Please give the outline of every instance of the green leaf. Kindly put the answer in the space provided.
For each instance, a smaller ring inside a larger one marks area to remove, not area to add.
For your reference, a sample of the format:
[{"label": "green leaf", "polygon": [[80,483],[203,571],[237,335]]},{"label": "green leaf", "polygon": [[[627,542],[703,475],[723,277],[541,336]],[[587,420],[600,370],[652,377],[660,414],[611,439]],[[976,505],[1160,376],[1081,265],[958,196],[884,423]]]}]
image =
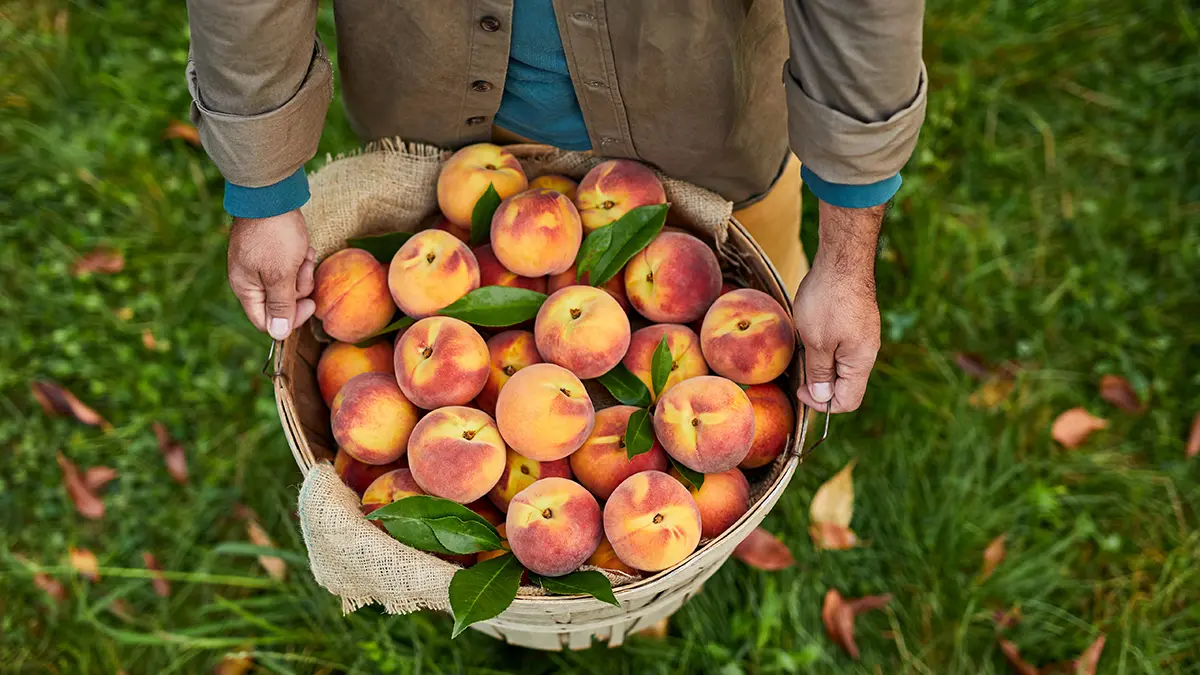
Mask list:
[{"label": "green leaf", "polygon": [[667,337],[664,333],[653,354],[652,360],[651,379],[654,391],[655,399],[661,394],[674,365],[673,358],[668,345]]},{"label": "green leaf", "polygon": [[481,516],[462,505],[445,499],[423,495],[403,498],[374,511],[366,517],[372,520],[381,520],[389,533],[402,542],[417,549],[439,553],[464,554],[501,549],[501,538],[496,529]]},{"label": "green leaf", "polygon": [[401,315],[400,317],[375,333],[360,341],[355,343],[356,347],[363,348],[367,347],[376,342],[379,337],[401,330],[415,323],[415,319],[411,317]]},{"label": "green leaf", "polygon": [[683,477],[690,484],[697,490],[701,489],[704,482],[704,474],[693,470],[680,463],[672,457],[668,456],[671,464]]},{"label": "green leaf", "polygon": [[651,398],[649,392],[642,381],[634,375],[622,364],[618,363],[611,370],[596,378],[620,403],[627,405],[632,405],[645,408],[651,404]]},{"label": "green leaf", "polygon": [[474,247],[486,243],[490,240],[490,231],[493,215],[501,202],[501,198],[490,182],[488,188],[476,203],[473,209],[469,238],[470,246]]},{"label": "green leaf", "polygon": [[507,554],[478,563],[471,567],[457,571],[452,578],[449,588],[449,599],[455,622],[452,632],[452,638],[457,637],[471,624],[493,618],[505,610],[516,597],[524,569],[512,554]]},{"label": "green leaf", "polygon": [[625,434],[625,444],[627,452],[627,458],[631,459],[650,450],[653,446],[654,439],[651,416],[648,409],[643,408],[634,412],[629,418]]},{"label": "green leaf", "polygon": [[668,208],[667,204],[636,207],[610,225],[613,229],[609,246],[590,271],[589,283],[594,286],[601,286],[615,276],[631,258],[648,245],[659,233],[664,225]]},{"label": "green leaf", "polygon": [[358,248],[368,251],[379,261],[383,263],[390,263],[396,253],[413,234],[409,232],[396,232],[383,235],[352,239],[348,240],[348,247]]},{"label": "green leaf", "polygon": [[611,582],[601,573],[597,571],[577,571],[558,577],[547,577],[530,573],[530,579],[551,594],[560,595],[588,595],[614,606],[621,607],[613,592]]},{"label": "green leaf", "polygon": [[585,283],[589,273],[610,248],[613,234],[613,225],[609,224],[598,228],[588,235],[581,246],[577,255],[577,263],[576,268],[578,283]]},{"label": "green leaf", "polygon": [[472,324],[490,327],[507,327],[534,318],[547,296],[542,293],[526,289],[497,286],[486,286],[472,291],[455,302],[439,311],[440,315],[457,318]]}]

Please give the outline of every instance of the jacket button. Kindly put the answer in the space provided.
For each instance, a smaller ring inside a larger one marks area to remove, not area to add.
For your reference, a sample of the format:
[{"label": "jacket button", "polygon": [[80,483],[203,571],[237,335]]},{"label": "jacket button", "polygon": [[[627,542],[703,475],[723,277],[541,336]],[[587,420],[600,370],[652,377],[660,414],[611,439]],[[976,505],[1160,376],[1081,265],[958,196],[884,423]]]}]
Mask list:
[{"label": "jacket button", "polygon": [[486,92],[490,91],[493,87],[492,83],[482,80],[476,80],[471,85],[472,89],[477,92]]},{"label": "jacket button", "polygon": [[467,119],[466,123],[473,126],[485,123],[487,120],[487,118],[483,116],[474,116]]},{"label": "jacket button", "polygon": [[482,29],[488,32],[496,32],[500,27],[500,22],[497,18],[490,16],[485,16],[480,21],[480,25]]}]

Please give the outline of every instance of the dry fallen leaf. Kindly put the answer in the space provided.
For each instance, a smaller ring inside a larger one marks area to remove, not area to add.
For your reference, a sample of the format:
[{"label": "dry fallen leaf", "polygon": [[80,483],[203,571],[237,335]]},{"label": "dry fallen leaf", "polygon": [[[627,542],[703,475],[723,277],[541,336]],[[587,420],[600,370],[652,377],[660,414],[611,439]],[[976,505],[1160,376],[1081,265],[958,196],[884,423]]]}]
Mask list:
[{"label": "dry fallen leaf", "polygon": [[822,620],[828,636],[845,650],[854,660],[858,660],[859,654],[854,635],[854,618],[859,614],[886,606],[892,599],[891,594],[872,596],[846,600],[836,589],[829,589],[825,596],[822,608]]},{"label": "dry fallen leaf", "polygon": [[849,528],[833,523],[817,523],[810,526],[810,535],[819,548],[825,550],[844,550],[855,547],[858,542],[856,533]]},{"label": "dry fallen leaf", "polygon": [[154,335],[150,329],[144,329],[142,332],[141,337],[144,348],[150,351],[157,351],[159,346],[159,345]]},{"label": "dry fallen leaf", "polygon": [[148,552],[143,552],[142,556],[146,568],[151,571],[151,575],[152,585],[155,593],[161,597],[169,597],[171,594],[171,587],[169,582],[162,573],[162,569],[155,556]]},{"label": "dry fallen leaf", "polygon": [[65,457],[62,453],[58,453],[56,458],[63,475],[63,481],[69,496],[78,513],[84,517],[93,520],[103,519],[105,512],[105,505],[86,483],[75,464]]},{"label": "dry fallen leaf", "polygon": [[80,401],[71,392],[54,382],[46,380],[32,382],[31,389],[34,397],[46,413],[51,416],[68,415],[87,425],[108,429],[113,427],[94,410]]},{"label": "dry fallen leaf", "polygon": [[982,578],[986,579],[990,577],[998,565],[1004,560],[1006,553],[1006,535],[1003,534],[994,538],[989,544],[984,551],[983,556]]},{"label": "dry fallen leaf", "polygon": [[237,654],[227,654],[213,670],[213,675],[244,675],[249,672],[253,667],[253,660],[247,655],[243,653]]},{"label": "dry fallen leaf", "polygon": [[996,610],[993,613],[993,619],[996,623],[996,629],[998,633],[1017,624],[1021,619],[1021,611],[1017,605],[1006,611]]},{"label": "dry fallen leaf", "polygon": [[83,475],[84,484],[93,492],[95,492],[108,483],[118,477],[118,471],[112,467],[102,466],[96,466],[87,469]]},{"label": "dry fallen leaf", "polygon": [[46,573],[42,572],[34,573],[33,580],[35,585],[40,589],[45,592],[56,602],[60,603],[66,599],[66,591],[63,585],[58,581]]},{"label": "dry fallen leaf", "polygon": [[1083,408],[1078,407],[1064,411],[1053,422],[1050,433],[1052,438],[1066,448],[1073,449],[1082,445],[1093,432],[1106,428],[1108,424],[1107,420],[1093,416]]},{"label": "dry fallen leaf", "polygon": [[80,549],[72,547],[69,550],[69,560],[72,567],[83,577],[94,583],[99,582],[100,578],[98,561],[94,553],[87,549]]},{"label": "dry fallen leaf", "polygon": [[1006,659],[1018,675],[1039,675],[1039,669],[1025,661],[1021,658],[1018,647],[1012,642],[1007,640],[999,640],[999,646]]},{"label": "dry fallen leaf", "polygon": [[[283,581],[286,577],[287,570],[285,562],[280,558],[275,556],[259,555],[258,560],[271,578],[277,581]],[[248,520],[247,525],[247,532],[250,540],[254,545],[269,548],[277,548],[264,529],[254,520]]]},{"label": "dry fallen leaf", "polygon": [[116,598],[107,605],[107,610],[115,616],[127,623],[132,623],[133,619],[133,615],[130,607],[127,601],[122,598]]},{"label": "dry fallen leaf", "polygon": [[1106,640],[1106,636],[1102,633],[1086,648],[1079,658],[1071,663],[1069,672],[1073,675],[1095,675],[1101,654],[1103,650]]},{"label": "dry fallen leaf", "polygon": [[169,475],[178,483],[182,485],[188,483],[188,473],[186,456],[183,447],[171,438],[165,426],[159,422],[153,422],[153,429]]},{"label": "dry fallen leaf", "polygon": [[754,568],[766,571],[776,571],[788,568],[794,565],[794,558],[787,546],[773,534],[760,527],[752,531],[748,537],[738,544],[733,553],[734,557],[746,564]]},{"label": "dry fallen leaf", "polygon": [[1197,413],[1192,422],[1186,448],[1186,458],[1193,458],[1200,454],[1200,413]]},{"label": "dry fallen leaf", "polygon": [[1101,397],[1118,408],[1128,412],[1139,412],[1143,409],[1137,395],[1128,381],[1122,377],[1110,374],[1102,376],[1099,386]]},{"label": "dry fallen leaf", "polygon": [[163,132],[163,138],[167,140],[180,139],[196,147],[201,147],[201,139],[197,128],[191,124],[176,120],[172,120]]},{"label": "dry fallen leaf", "polygon": [[106,247],[99,247],[77,259],[72,265],[71,274],[77,277],[87,273],[114,274],[122,272],[125,262],[124,256],[120,251]]},{"label": "dry fallen leaf", "polygon": [[857,538],[849,527],[853,512],[853,503],[854,497],[852,473],[857,460],[853,460],[833,477],[818,488],[810,506],[810,535],[818,549],[835,550],[843,550],[854,546]]},{"label": "dry fallen leaf", "polygon": [[985,381],[982,386],[968,397],[968,404],[974,407],[984,409],[994,409],[1006,400],[1014,388],[1013,380],[997,377],[993,377]]},{"label": "dry fallen leaf", "polygon": [[979,355],[972,353],[955,352],[953,356],[953,361],[956,366],[972,378],[982,380],[987,378],[991,373],[991,369],[986,366]]}]

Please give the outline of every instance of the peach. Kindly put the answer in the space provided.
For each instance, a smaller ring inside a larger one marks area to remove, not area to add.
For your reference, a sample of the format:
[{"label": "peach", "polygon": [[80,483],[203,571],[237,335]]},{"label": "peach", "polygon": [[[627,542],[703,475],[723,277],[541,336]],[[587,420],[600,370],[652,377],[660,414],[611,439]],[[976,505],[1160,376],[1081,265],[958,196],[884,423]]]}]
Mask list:
[{"label": "peach", "polygon": [[382,340],[364,348],[360,348],[351,343],[336,342],[326,347],[319,358],[316,370],[318,385],[323,400],[329,405],[343,385],[356,375],[369,372],[392,373],[394,368],[392,355],[393,349],[391,341]]},{"label": "peach", "polygon": [[529,183],[529,189],[546,189],[553,190],[562,194],[574,202],[576,196],[578,185],[575,181],[568,177],[554,174],[549,174],[533,178]]},{"label": "peach", "polygon": [[353,343],[363,340],[387,326],[395,313],[396,307],[388,291],[388,278],[383,265],[368,252],[362,249],[348,248],[337,252],[322,261],[315,271],[313,299],[316,305],[315,316],[322,321],[322,327],[328,335],[339,341]]},{"label": "peach", "polygon": [[641,315],[654,322],[685,324],[701,318],[719,295],[722,282],[721,270],[715,254],[705,243],[692,235],[676,231],[663,231],[627,263],[625,270],[625,287],[630,303]]},{"label": "peach", "polygon": [[396,378],[402,391],[416,405],[427,410],[454,405],[466,405],[481,392],[488,378],[489,355],[487,345],[476,330],[461,320],[447,317],[430,317],[416,322],[397,340],[394,357]]},{"label": "peach", "polygon": [[399,460],[383,465],[374,465],[366,464],[355,459],[347,452],[339,451],[336,455],[334,463],[335,471],[344,484],[361,497],[372,482],[381,476],[391,471],[406,467],[406,457],[402,456]]},{"label": "peach", "polygon": [[[624,286],[624,273],[623,269],[599,287],[615,299],[625,312],[629,312],[631,308]],[[577,285],[587,285],[587,274],[582,281],[577,280],[577,273],[576,266],[572,265],[567,271],[548,277],[546,292],[552,294],[568,286]]]},{"label": "peach", "polygon": [[649,470],[666,471],[669,463],[667,455],[656,439],[649,450],[630,459],[625,444],[625,434],[629,417],[639,408],[621,405],[601,410],[596,413],[593,431],[583,445],[569,459],[575,479],[601,500],[607,500],[618,486],[631,475]]},{"label": "peach", "polygon": [[502,265],[493,252],[491,246],[486,244],[475,248],[473,252],[478,263],[480,272],[480,286],[498,286],[522,288],[542,293],[546,293],[547,283],[545,276],[531,277],[520,276],[510,271]]},{"label": "peach", "polygon": [[723,472],[704,475],[702,487],[698,490],[691,486],[676,469],[672,468],[670,474],[688,489],[696,503],[701,519],[701,538],[706,539],[717,537],[730,527],[749,510],[750,490],[748,481],[739,469],[733,468]]},{"label": "peach", "polygon": [[578,208],[584,229],[588,233],[613,222],[635,207],[666,203],[666,197],[661,183],[651,169],[633,160],[618,159],[602,162],[589,171],[578,186],[575,202]]},{"label": "peach", "polygon": [[679,382],[694,377],[708,375],[709,371],[700,348],[700,339],[692,330],[685,326],[674,324],[657,324],[640,329],[633,334],[629,348],[622,362],[627,369],[641,380],[650,392],[652,400],[657,399],[652,386],[652,367],[654,354],[661,340],[665,337],[672,361],[672,368],[663,387],[663,393]]},{"label": "peach", "polygon": [[408,449],[409,467],[417,484],[429,494],[465,504],[474,502],[487,494],[500,478],[505,466],[505,445],[493,420],[485,412],[461,406],[448,406],[431,412],[421,419],[413,430]]},{"label": "peach", "polygon": [[388,273],[388,284],[395,303],[406,315],[418,319],[430,316],[480,286],[480,269],[474,255],[468,247],[448,232],[435,229],[416,233],[402,245],[393,258]]},{"label": "peach", "polygon": [[487,499],[480,499],[465,505],[469,509],[494,526],[501,526],[505,518],[505,514],[497,508]]},{"label": "peach", "polygon": [[491,184],[502,199],[527,190],[527,177],[517,159],[510,151],[490,143],[481,143],[462,148],[453,154],[442,167],[437,180],[437,199],[441,211],[450,222],[469,229],[475,205]]},{"label": "peach", "polygon": [[512,551],[507,538],[506,527],[505,523],[499,523],[496,528],[501,537],[501,548],[496,550],[488,551],[482,551],[476,554],[477,556],[476,561],[477,563],[503,555]]},{"label": "peach", "polygon": [[742,384],[751,385],[770,382],[785,372],[792,359],[795,347],[795,326],[783,306],[766,293],[751,289],[738,289],[718,298],[706,314],[701,331],[701,346],[705,358],[714,372]]},{"label": "peach", "polygon": [[630,344],[630,324],[627,316],[616,301],[606,292],[590,286],[568,286],[554,293],[542,305],[537,314],[534,331],[538,351],[545,360],[566,368],[582,379],[595,378],[612,369],[624,356]]},{"label": "peach", "polygon": [[410,470],[406,468],[400,468],[383,474],[370,484],[363,494],[362,499],[362,512],[366,515],[384,506],[406,497],[422,495],[426,494],[415,481]]},{"label": "peach", "polygon": [[533,189],[505,199],[495,211],[491,225],[491,244],[493,252],[504,267],[521,276],[532,277],[561,273],[573,265],[582,239],[582,229],[575,207],[569,199],[556,191],[544,189]]},{"label": "peach", "polygon": [[739,466],[744,469],[758,468],[769,464],[784,451],[795,426],[795,412],[788,397],[782,388],[772,382],[748,387],[745,392],[750,400],[754,411],[755,427],[754,438],[749,452]]},{"label": "peach", "polygon": [[488,494],[491,503],[502,511],[507,511],[510,502],[516,495],[537,480],[552,477],[571,478],[571,467],[566,458],[548,462],[540,462],[526,458],[508,448],[506,456],[506,465],[500,479]]},{"label": "peach", "polygon": [[509,505],[506,521],[506,534],[513,553],[528,570],[546,576],[560,576],[575,570],[595,552],[603,533],[601,510],[595,498],[579,484],[565,478],[551,477],[536,481],[516,495]]},{"label": "peach", "polygon": [[633,576],[639,575],[639,571],[622,562],[617,556],[610,542],[604,537],[601,541],[595,552],[584,562],[587,565],[620,572]]},{"label": "peach", "polygon": [[543,362],[537,350],[533,333],[521,330],[509,330],[494,335],[486,341],[489,354],[489,363],[488,378],[483,389],[475,399],[475,403],[480,409],[493,415],[496,411],[496,403],[499,393],[513,374],[525,367]]},{"label": "peach", "polygon": [[465,244],[469,244],[470,232],[470,225],[458,225],[452,222],[443,215],[439,213],[431,228],[446,231]]},{"label": "peach", "polygon": [[605,534],[618,558],[624,563],[636,569],[654,572],[672,567],[687,558],[696,548],[701,538],[701,519],[695,500],[684,486],[667,474],[659,471],[646,471],[631,476],[619,485],[605,505],[603,518]]},{"label": "peach", "polygon": [[688,468],[704,473],[718,473],[735,467],[746,458],[754,436],[755,422],[753,408],[747,395],[738,385],[729,380],[713,376],[700,376],[680,382],[662,395],[657,404],[653,423],[655,434],[669,455]]},{"label": "peach", "polygon": [[[726,282],[722,284],[720,293],[718,298],[732,291],[737,290],[741,287]],[[689,326],[698,336],[702,329],[703,317],[694,321],[689,324]]]},{"label": "peach", "polygon": [[393,462],[405,454],[409,438],[418,420],[418,410],[403,393],[392,376],[385,373],[364,373],[349,380],[335,398],[334,405],[336,409],[331,418],[332,433],[341,450],[361,462],[374,465],[381,465]]},{"label": "peach", "polygon": [[553,461],[566,457],[576,450],[586,441],[594,426],[595,413],[592,401],[578,377],[560,366],[545,363],[531,365],[516,372],[500,391],[496,406],[496,420],[502,436],[509,446],[524,457],[543,462]]}]

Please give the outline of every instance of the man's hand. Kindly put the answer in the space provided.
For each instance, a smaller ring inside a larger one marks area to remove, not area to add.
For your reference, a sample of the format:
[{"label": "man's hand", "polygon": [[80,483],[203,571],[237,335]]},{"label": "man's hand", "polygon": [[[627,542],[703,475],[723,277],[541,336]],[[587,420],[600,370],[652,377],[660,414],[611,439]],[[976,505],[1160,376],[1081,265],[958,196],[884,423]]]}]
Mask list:
[{"label": "man's hand", "polygon": [[871,370],[880,347],[880,318],[875,292],[874,261],[884,206],[865,209],[848,209],[821,203],[819,245],[811,270],[801,283],[794,302],[794,317],[805,349],[806,383],[797,393],[802,402],[823,412],[832,398],[832,413],[853,411],[861,404]]},{"label": "man's hand", "polygon": [[231,288],[240,301],[247,316],[257,329],[268,333],[273,339],[282,340],[314,314],[316,304],[308,297],[314,290],[315,251],[309,247],[305,223],[299,209],[275,217],[259,219],[235,218],[232,225],[228,256],[228,275]]}]

